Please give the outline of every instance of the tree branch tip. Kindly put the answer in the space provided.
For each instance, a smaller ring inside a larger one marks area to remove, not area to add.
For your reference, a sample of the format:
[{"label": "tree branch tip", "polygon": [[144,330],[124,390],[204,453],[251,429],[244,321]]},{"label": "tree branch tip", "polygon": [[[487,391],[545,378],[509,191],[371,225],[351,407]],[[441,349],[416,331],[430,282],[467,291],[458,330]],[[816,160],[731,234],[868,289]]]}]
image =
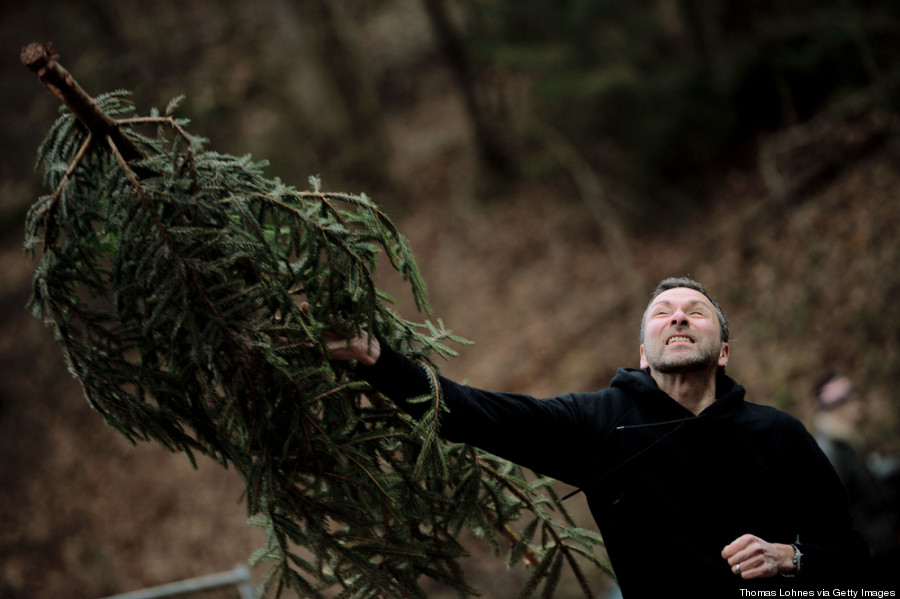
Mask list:
[{"label": "tree branch tip", "polygon": [[37,42],[33,42],[24,47],[21,52],[21,58],[22,64],[34,72],[38,72],[51,62],[56,60],[60,57],[51,43],[44,44]]}]

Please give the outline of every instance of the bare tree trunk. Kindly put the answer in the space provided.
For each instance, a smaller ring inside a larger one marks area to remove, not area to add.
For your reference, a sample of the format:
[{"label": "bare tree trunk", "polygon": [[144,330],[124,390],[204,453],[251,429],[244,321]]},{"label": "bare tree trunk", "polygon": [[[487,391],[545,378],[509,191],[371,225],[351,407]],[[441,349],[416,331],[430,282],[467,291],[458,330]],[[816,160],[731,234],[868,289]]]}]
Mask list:
[{"label": "bare tree trunk", "polygon": [[503,141],[500,129],[495,121],[491,119],[479,93],[478,79],[472,66],[460,35],[447,13],[443,0],[422,0],[430,21],[458,85],[470,120],[481,164],[488,169],[491,174],[503,177],[512,174],[514,170],[514,162],[509,149]]},{"label": "bare tree trunk", "polygon": [[314,46],[319,57],[343,107],[349,129],[356,152],[342,170],[367,188],[384,189],[391,187],[390,178],[385,167],[390,150],[384,119],[372,84],[361,68],[356,49],[345,30],[348,16],[344,15],[339,3],[322,2],[318,0],[300,0],[298,9],[316,23],[315,28],[310,30],[315,34]]}]

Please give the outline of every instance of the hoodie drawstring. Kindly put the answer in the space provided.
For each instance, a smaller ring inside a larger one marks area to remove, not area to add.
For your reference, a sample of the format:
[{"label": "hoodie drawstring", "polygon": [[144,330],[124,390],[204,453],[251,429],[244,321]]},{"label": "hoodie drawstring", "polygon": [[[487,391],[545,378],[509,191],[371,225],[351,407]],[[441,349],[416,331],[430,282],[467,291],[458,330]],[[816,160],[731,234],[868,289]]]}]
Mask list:
[{"label": "hoodie drawstring", "polygon": [[687,422],[696,421],[704,417],[705,413],[701,415],[666,421],[633,425],[623,425],[617,426],[614,430],[620,431],[654,427],[666,425],[677,424],[674,428],[663,435],[610,470],[604,473],[557,500],[556,503],[559,504],[568,499],[598,484],[625,466],[674,434]]}]

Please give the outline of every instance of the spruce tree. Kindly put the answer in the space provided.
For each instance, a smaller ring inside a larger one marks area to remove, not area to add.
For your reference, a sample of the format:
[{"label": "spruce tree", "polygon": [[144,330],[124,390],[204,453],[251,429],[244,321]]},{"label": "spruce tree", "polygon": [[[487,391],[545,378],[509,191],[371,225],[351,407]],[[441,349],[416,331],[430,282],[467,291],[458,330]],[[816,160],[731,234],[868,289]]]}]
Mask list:
[{"label": "spruce tree", "polygon": [[[510,564],[525,561],[532,569],[520,596],[552,596],[565,569],[571,570],[587,597],[593,596],[581,563],[592,563],[608,572],[606,562],[594,552],[603,543],[596,533],[579,528],[559,504],[549,481],[472,447],[445,442],[436,435],[444,407],[438,385],[418,400],[430,406],[424,418],[414,421],[356,377],[352,365],[328,360],[323,333],[336,327],[375,333],[437,377],[436,359],[455,355],[448,343],[461,341],[431,319],[425,287],[407,239],[367,196],[325,191],[316,177],[305,192],[264,174],[264,163],[207,150],[207,141],[188,132],[188,121],[175,116],[178,100],[141,118],[125,91],[90,98],[61,66],[52,48],[33,43],[22,51],[22,60],[66,105],[37,152],[49,193],[36,200],[27,216],[25,249],[37,260],[30,307],[52,330],[90,405],[115,429],[131,441],[155,441],[193,461],[198,453],[236,471],[246,484],[245,500],[250,520],[267,531],[267,542],[251,559],[268,565],[258,595],[278,597],[288,588],[305,597],[425,597],[422,580],[431,578],[456,589],[460,598],[476,594],[460,567],[466,551],[457,538],[469,528]],[[405,321],[392,308],[392,301],[372,280],[381,256],[408,284],[424,322]]]}]

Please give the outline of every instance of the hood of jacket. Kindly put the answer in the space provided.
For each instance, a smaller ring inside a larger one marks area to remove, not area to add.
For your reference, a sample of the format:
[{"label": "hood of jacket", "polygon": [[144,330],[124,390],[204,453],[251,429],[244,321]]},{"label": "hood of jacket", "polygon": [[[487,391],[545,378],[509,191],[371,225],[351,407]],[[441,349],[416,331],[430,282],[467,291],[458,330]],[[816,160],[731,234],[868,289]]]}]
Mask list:
[{"label": "hood of jacket", "polygon": [[618,390],[630,398],[637,412],[620,424],[627,426],[649,426],[692,421],[696,419],[717,419],[729,416],[744,405],[745,388],[721,371],[716,377],[716,401],[696,416],[659,388],[656,382],[647,370],[631,368],[620,368],[610,383],[610,388]]}]

